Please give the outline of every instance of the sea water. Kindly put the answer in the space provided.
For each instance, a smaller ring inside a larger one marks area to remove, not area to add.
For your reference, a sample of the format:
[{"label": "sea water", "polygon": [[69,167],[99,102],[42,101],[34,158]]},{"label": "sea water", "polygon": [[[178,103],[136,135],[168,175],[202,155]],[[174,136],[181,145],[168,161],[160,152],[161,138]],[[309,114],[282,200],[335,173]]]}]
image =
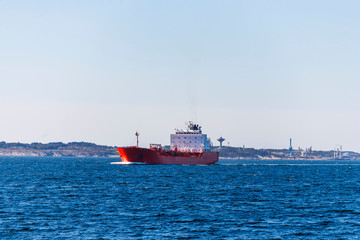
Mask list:
[{"label": "sea water", "polygon": [[0,165],[0,239],[202,239],[358,239],[360,235],[360,161],[283,161],[231,160],[221,159],[217,164],[208,166],[130,165],[112,165],[120,159],[102,158],[47,158],[25,157],[1,157]]}]

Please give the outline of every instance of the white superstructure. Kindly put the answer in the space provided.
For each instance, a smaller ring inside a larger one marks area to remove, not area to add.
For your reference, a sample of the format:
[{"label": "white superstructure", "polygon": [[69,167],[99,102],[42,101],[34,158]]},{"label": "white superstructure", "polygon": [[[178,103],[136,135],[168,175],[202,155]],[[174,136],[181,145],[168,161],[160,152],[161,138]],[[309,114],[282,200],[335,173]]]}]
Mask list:
[{"label": "white superstructure", "polygon": [[176,134],[171,134],[171,150],[183,152],[197,152],[210,151],[211,149],[211,142],[210,138],[207,138],[207,134],[203,134],[201,130],[201,126],[197,124],[195,124],[190,121],[189,123],[188,121],[188,128],[185,130],[176,130]]}]

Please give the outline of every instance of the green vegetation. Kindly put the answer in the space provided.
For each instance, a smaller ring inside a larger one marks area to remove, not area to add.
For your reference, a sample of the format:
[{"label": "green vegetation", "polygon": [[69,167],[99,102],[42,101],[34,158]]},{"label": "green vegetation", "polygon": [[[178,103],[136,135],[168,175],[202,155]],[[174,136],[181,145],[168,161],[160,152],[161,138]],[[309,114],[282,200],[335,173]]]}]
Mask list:
[{"label": "green vegetation", "polygon": [[66,144],[61,142],[41,143],[33,143],[29,144],[23,143],[8,143],[4,142],[0,142],[0,155],[21,156],[76,156],[93,157],[91,156],[100,157],[106,157],[113,156],[117,155],[116,147],[97,145],[93,143],[83,142],[71,142]]}]

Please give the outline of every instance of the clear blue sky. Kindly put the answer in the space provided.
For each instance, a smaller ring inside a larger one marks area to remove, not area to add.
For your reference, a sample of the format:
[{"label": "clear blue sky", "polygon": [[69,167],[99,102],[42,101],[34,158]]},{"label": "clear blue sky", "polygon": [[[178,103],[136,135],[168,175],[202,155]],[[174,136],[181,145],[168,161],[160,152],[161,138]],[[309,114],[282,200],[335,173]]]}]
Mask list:
[{"label": "clear blue sky", "polygon": [[231,145],[261,148],[288,148],[289,137],[293,137],[294,147],[312,147],[316,149],[332,149],[337,144],[342,144],[344,149],[360,151],[360,67],[360,28],[359,1],[259,1],[210,1],[128,1],[0,1],[0,105],[1,109],[0,128],[0,140],[11,142],[91,141],[98,144],[117,145],[135,145],[135,130],[141,132],[141,144],[146,147],[149,142],[169,144],[169,135],[176,128],[182,128],[185,121],[190,120],[198,121],[217,145],[216,138],[222,135]]}]

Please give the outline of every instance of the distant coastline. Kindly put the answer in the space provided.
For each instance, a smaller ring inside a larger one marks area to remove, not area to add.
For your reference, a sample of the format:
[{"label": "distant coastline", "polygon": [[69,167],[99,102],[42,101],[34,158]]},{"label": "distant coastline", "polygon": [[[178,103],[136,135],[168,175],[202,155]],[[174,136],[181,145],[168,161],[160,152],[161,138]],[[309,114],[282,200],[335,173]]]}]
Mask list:
[{"label": "distant coastline", "polygon": [[323,151],[325,150],[313,150],[293,149],[290,154],[289,149],[260,149],[240,147],[231,147],[227,146],[222,148],[218,147],[213,147],[220,152],[220,158],[239,159],[247,159],[280,160],[329,160],[333,159],[352,160],[360,160],[360,153],[352,151],[343,151],[341,152],[337,150]]},{"label": "distant coastline", "polygon": [[60,142],[46,143],[33,143],[29,144],[23,143],[12,143],[0,142],[0,156],[38,156],[61,157],[118,157],[116,147],[109,146],[97,145],[93,143],[83,142],[76,142],[64,143]]},{"label": "distant coastline", "polygon": [[[12,143],[0,142],[0,156],[38,156],[61,157],[119,157],[116,146],[111,146],[99,145],[87,142],[76,142],[64,143],[60,142],[46,143],[33,143],[29,144],[25,143]],[[355,160],[360,160],[360,153],[349,151],[340,152],[314,150],[305,152],[301,149],[292,151],[291,156],[288,149],[260,149],[240,147],[233,147],[227,146],[222,148],[215,146],[214,150],[220,152],[220,158],[237,159],[248,159],[281,160],[328,160],[332,159]],[[164,146],[164,149],[168,149],[170,146]]]}]

